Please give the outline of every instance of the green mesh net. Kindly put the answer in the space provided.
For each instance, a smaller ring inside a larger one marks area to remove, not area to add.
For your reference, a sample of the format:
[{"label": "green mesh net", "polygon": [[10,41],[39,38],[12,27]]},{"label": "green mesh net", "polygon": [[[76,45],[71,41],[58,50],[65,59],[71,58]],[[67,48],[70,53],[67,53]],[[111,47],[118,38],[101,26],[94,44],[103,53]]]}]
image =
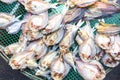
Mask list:
[{"label": "green mesh net", "polygon": [[[8,4],[10,5],[0,2],[0,12],[2,12],[11,13],[11,12],[16,6],[17,4],[18,6],[18,7],[15,12],[14,15],[16,16],[20,15],[25,16],[23,15],[27,12],[26,11],[24,8],[24,6],[23,6],[17,2],[15,2],[11,4]],[[0,30],[0,45],[5,46],[6,46],[13,43],[17,42],[21,33],[21,31],[20,31],[16,34],[12,35],[14,34],[9,34],[4,30]],[[79,72],[76,72],[72,69],[71,69],[67,76],[63,79],[66,80],[83,80],[83,78],[77,73]],[[120,14],[116,14],[111,17],[107,18],[104,19],[106,23],[110,23],[120,25]],[[22,72],[22,73],[30,78],[35,80],[39,80],[41,79],[48,80],[45,78],[41,78],[34,76],[34,71],[30,70],[31,69],[26,69],[26,70]],[[57,10],[58,11],[54,11],[54,10],[49,14],[51,15],[60,11],[61,11],[62,7],[63,6],[59,6]],[[99,20],[91,20],[90,22],[92,27],[94,27],[95,23],[99,22],[97,21]],[[53,2],[57,1],[55,0],[51,1]],[[22,20],[22,17],[21,18]]]}]

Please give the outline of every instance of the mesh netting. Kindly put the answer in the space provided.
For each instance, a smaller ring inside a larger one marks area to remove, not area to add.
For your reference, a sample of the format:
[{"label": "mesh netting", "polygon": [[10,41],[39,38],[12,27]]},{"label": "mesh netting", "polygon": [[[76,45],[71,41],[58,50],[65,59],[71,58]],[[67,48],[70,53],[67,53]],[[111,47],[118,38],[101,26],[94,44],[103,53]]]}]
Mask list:
[{"label": "mesh netting", "polygon": [[[6,46],[13,43],[17,42],[21,33],[21,31],[20,31],[16,34],[13,35],[9,34],[4,30],[0,30],[0,45],[5,46]],[[19,3],[17,2],[15,2],[9,5],[8,5],[4,3],[0,2],[0,12],[3,12],[10,13],[12,10],[16,5],[17,4]],[[72,69],[71,69],[69,73],[64,79],[65,80],[83,80],[83,78],[76,72]],[[113,17],[105,18],[105,22],[108,23],[110,23],[120,25],[120,14],[114,14],[116,15],[111,16]],[[26,12],[26,11],[22,5],[20,5],[14,14],[16,16],[20,15],[24,15]],[[91,20],[93,21],[90,21],[91,23],[92,28],[94,26],[96,22],[99,22],[96,20]],[[31,71],[27,70],[30,74],[33,74]],[[36,80],[38,79],[33,78]]]}]

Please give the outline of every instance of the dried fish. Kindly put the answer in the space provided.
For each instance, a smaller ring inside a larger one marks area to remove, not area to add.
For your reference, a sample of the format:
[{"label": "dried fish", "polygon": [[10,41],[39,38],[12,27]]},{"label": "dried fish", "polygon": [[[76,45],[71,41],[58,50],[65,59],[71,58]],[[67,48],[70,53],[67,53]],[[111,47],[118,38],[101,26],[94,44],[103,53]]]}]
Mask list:
[{"label": "dried fish", "polygon": [[49,80],[52,78],[48,75],[51,71],[50,70],[44,71],[43,71],[39,69],[37,69],[35,75],[40,76],[41,76],[45,77]]},{"label": "dried fish", "polygon": [[51,46],[57,44],[61,41],[63,37],[65,32],[64,28],[60,28],[59,30],[47,35],[46,35],[43,37],[43,41],[47,46]]},{"label": "dried fish", "polygon": [[115,4],[111,4],[102,2],[96,2],[93,6],[89,7],[89,9],[85,12],[84,19],[84,20],[88,20],[95,19],[102,18],[110,16],[113,16],[111,15],[119,12],[120,12],[120,6]]},{"label": "dried fish", "polygon": [[114,36],[109,36],[102,34],[96,34],[95,41],[98,46],[103,49],[110,49],[114,42]]},{"label": "dried fish", "polygon": [[67,30],[66,31],[65,36],[61,42],[60,42],[59,46],[60,48],[60,52],[63,54],[69,52],[69,48],[74,42],[74,38],[77,32],[77,31],[79,28],[84,22],[81,21],[81,20],[76,24],[78,25],[74,25],[68,24],[66,26]]},{"label": "dried fish", "polygon": [[91,23],[87,21],[86,24],[86,25],[79,29],[78,34],[81,38],[82,40],[86,40],[90,38],[94,39],[94,33],[95,29],[93,28],[91,28],[90,24]]},{"label": "dried fish", "polygon": [[59,56],[59,57],[55,59],[52,63],[51,68],[51,75],[54,80],[62,80],[68,73],[70,69],[70,67],[67,63],[66,64],[62,58],[62,56]]},{"label": "dried fish", "polygon": [[82,61],[87,62],[88,62],[93,59],[96,54],[97,51],[96,50],[95,44],[93,40],[94,39],[89,38],[89,39],[83,42],[79,47],[79,55],[82,60]]},{"label": "dried fish", "polygon": [[9,64],[12,68],[13,69],[23,69],[27,67],[32,68],[38,67],[37,66],[37,64],[34,58],[35,54],[34,52],[22,51],[24,52],[19,53],[21,54],[16,54],[12,56],[9,62]]},{"label": "dried fish", "polygon": [[115,40],[113,44],[110,49],[107,49],[106,52],[107,53],[112,56],[115,60],[120,60],[120,36],[118,35],[116,35],[115,38]]},{"label": "dried fish", "polygon": [[[68,10],[65,16],[64,15],[64,19],[63,22],[66,23],[73,21],[73,20],[79,16],[79,19],[81,19],[82,18],[85,11],[84,9],[75,7],[75,8]],[[80,17],[81,15],[81,18]]]},{"label": "dried fish", "polygon": [[69,53],[67,53],[63,55],[63,59],[70,65],[73,67],[74,71],[76,71],[76,67],[75,63],[74,56],[70,51]]},{"label": "dried fish", "polygon": [[115,34],[118,34],[120,30],[120,27],[114,24],[108,24],[103,22],[99,22],[101,23],[97,26],[96,25],[97,32],[104,34],[113,34],[111,35]]},{"label": "dried fish", "polygon": [[29,1],[25,1],[25,5],[23,1],[22,3],[25,7],[25,8],[27,11],[32,13],[33,14],[39,14],[46,11],[51,8],[56,8],[56,4],[51,4],[42,0],[27,0]]},{"label": "dried fish", "polygon": [[15,34],[19,32],[22,26],[22,24],[26,22],[25,20],[21,20],[23,21],[19,21],[12,24],[6,28],[6,30],[8,33],[9,34]]},{"label": "dried fish", "polygon": [[[76,59],[76,66],[79,73],[85,80],[103,80],[104,79],[106,75],[105,71],[103,67],[98,61],[94,60],[91,61],[87,63],[80,60],[81,59]],[[86,75],[87,72],[88,75]]]},{"label": "dried fish", "polygon": [[99,0],[83,0],[85,1],[81,0],[70,0],[70,1],[79,7],[87,7],[92,5]]},{"label": "dried fish", "polygon": [[102,59],[103,60],[101,60],[104,65],[108,67],[116,67],[119,63],[120,62],[116,60],[115,61],[113,57],[108,54],[105,54]]},{"label": "dried fish", "polygon": [[62,24],[62,22],[64,17],[68,9],[68,6],[67,6],[65,7],[64,7],[61,13],[55,14],[49,18],[48,24],[42,32],[44,34],[52,33],[52,32],[56,31],[65,25]]},{"label": "dried fish", "polygon": [[44,56],[47,52],[48,47],[45,45],[42,39],[40,39],[40,40],[32,42],[33,43],[30,43],[26,49],[27,51],[31,51],[35,52],[35,59],[39,59]]},{"label": "dried fish", "polygon": [[5,3],[10,4],[18,0],[0,0],[1,1]]},{"label": "dried fish", "polygon": [[50,50],[45,56],[40,59],[39,66],[42,71],[44,71],[48,69],[48,67],[49,69],[52,63],[55,59],[55,58],[59,57],[57,56],[58,52],[59,51],[56,51]]},{"label": "dried fish", "polygon": [[20,21],[18,20],[20,16],[19,16],[15,18],[15,17],[16,16],[5,13],[2,13],[1,11],[0,16],[0,29],[6,29],[7,26],[17,21]]}]

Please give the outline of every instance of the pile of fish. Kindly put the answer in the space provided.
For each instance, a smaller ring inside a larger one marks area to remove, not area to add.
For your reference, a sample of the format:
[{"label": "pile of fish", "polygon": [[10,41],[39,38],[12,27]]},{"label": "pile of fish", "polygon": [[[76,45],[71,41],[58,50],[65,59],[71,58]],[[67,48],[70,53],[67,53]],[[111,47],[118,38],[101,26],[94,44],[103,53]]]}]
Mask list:
[{"label": "pile of fish", "polygon": [[[19,20],[20,16],[16,17],[12,15],[5,13],[0,13],[0,29],[6,29],[6,31],[10,34],[14,34],[22,30],[22,32],[18,41],[18,42],[8,45],[4,50],[6,54],[7,55],[11,55],[11,57],[9,61],[9,65],[13,68],[11,69],[17,69],[24,70],[25,68],[29,68],[35,70],[35,75],[38,76],[42,76],[48,78],[48,80],[52,79],[57,80],[62,80],[69,72],[72,67],[76,73],[77,72],[86,80],[102,80],[106,77],[106,72],[102,64],[103,62],[104,66],[111,67],[111,68],[115,67],[119,64],[120,58],[120,35],[119,37],[120,26],[118,26],[114,24],[109,24],[102,21],[101,21],[94,26],[91,26],[89,20],[94,19],[98,19],[115,13],[120,12],[120,6],[117,2],[117,0],[67,0],[69,1],[64,0],[60,0],[57,4],[55,3],[49,3],[48,1],[38,0],[18,0],[25,8],[27,12],[24,17],[23,20]],[[49,15],[48,10],[51,9],[57,9],[58,4],[65,5],[64,6],[64,7],[61,12],[62,13],[57,13],[50,16]],[[0,0],[8,4],[9,4],[17,0],[4,0]],[[77,46],[71,52],[70,48],[72,45],[76,43],[77,41]]]}]

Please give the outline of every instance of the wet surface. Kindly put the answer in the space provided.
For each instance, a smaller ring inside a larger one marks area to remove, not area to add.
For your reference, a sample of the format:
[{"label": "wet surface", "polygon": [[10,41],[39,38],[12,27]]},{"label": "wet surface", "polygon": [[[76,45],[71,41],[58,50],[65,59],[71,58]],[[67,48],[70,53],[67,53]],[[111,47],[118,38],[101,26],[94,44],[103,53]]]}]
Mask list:
[{"label": "wet surface", "polygon": [[[9,65],[0,57],[0,80],[31,80],[25,76],[18,71],[13,70],[9,67],[11,66],[7,66]],[[105,79],[103,80],[120,80],[120,65],[115,68],[114,67],[114,71],[113,69],[110,73],[108,73]]]}]

